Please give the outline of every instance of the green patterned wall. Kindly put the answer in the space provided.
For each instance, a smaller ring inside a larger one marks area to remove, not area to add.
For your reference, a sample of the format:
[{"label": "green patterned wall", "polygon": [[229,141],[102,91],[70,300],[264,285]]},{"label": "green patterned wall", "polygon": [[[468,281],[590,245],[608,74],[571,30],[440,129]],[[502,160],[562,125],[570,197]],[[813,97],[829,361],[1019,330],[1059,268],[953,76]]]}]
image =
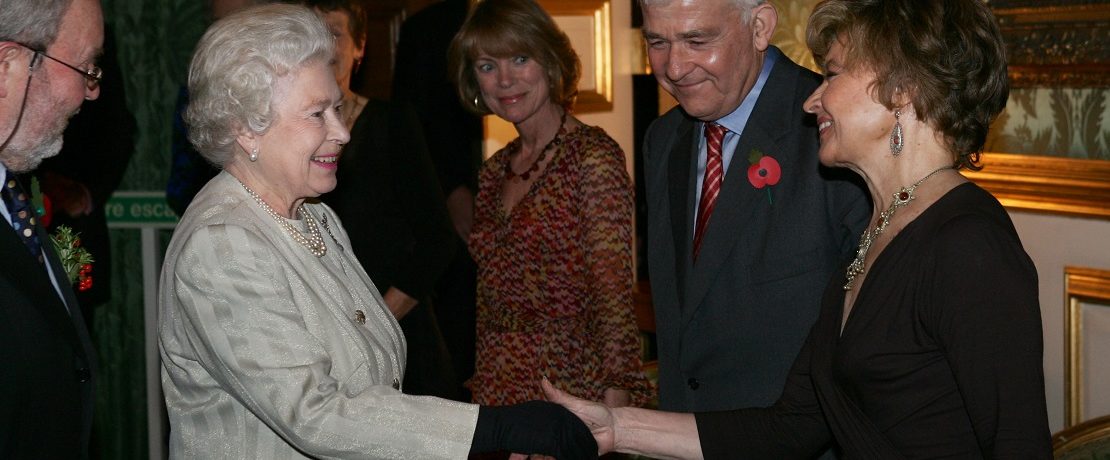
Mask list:
[{"label": "green patterned wall", "polygon": [[[1049,155],[1076,158],[1110,160],[1110,91],[1103,89],[1017,88],[1011,90],[1007,107],[992,127],[985,150],[991,152]],[[816,70],[813,60],[805,45],[805,26],[813,7],[819,0],[772,0],[779,13],[779,23],[773,38],[774,43],[795,61]]]},{"label": "green patterned wall", "polygon": [[[136,147],[120,190],[164,190],[169,171],[172,116],[178,90],[185,80],[187,64],[194,45],[206,26],[203,0],[102,0],[106,21],[116,39],[121,66],[124,73],[127,104],[137,120]],[[96,413],[94,450],[104,459],[148,459],[145,375],[144,359],[145,355],[142,281],[139,231],[135,230],[112,230],[112,300],[96,310],[94,338],[100,360]]]},{"label": "green patterned wall", "polygon": [[172,113],[178,90],[185,80],[188,62],[194,46],[205,28],[203,0],[103,0],[106,20],[113,28],[119,45],[120,61],[126,76],[126,88],[129,106],[138,122],[136,151],[125,177],[123,188],[131,190],[164,190],[169,170]]},{"label": "green patterned wall", "polygon": [[987,151],[1010,153],[1041,154],[1074,158],[1110,160],[1110,91],[1098,89],[1027,88],[1012,90],[1006,109],[994,123],[988,140]]}]

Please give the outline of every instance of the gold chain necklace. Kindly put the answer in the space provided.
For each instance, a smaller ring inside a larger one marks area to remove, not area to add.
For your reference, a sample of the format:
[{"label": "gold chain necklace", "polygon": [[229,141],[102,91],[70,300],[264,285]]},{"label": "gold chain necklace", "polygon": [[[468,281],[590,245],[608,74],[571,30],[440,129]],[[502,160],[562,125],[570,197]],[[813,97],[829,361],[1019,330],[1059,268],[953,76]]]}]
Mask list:
[{"label": "gold chain necklace", "polygon": [[932,171],[909,187],[902,187],[898,192],[893,194],[893,201],[887,209],[880,213],[879,221],[874,229],[865,229],[861,236],[856,257],[846,271],[847,282],[843,287],[844,291],[852,290],[854,279],[865,272],[865,259],[873,243],[883,232],[898,209],[907,205],[917,197],[913,194],[917,188],[929,178],[944,170],[953,169],[953,166],[945,166]]},{"label": "gold chain necklace", "polygon": [[303,203],[297,207],[297,211],[304,219],[308,232],[307,238],[303,233],[292,226],[287,219],[280,215],[271,207],[256,193],[244,183],[241,180],[240,183],[250,196],[297,242],[308,249],[314,256],[321,257],[325,255],[327,251],[327,247],[316,222],[312,215],[305,209]]}]

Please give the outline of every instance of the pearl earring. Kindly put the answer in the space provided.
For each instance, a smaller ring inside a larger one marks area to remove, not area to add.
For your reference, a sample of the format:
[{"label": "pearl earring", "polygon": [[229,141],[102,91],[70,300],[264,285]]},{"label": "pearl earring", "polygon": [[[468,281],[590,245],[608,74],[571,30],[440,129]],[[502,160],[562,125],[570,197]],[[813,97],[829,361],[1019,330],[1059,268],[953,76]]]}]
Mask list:
[{"label": "pearl earring", "polygon": [[257,147],[253,147],[252,150],[249,155],[249,159],[251,162],[255,162],[258,160],[259,152]]}]

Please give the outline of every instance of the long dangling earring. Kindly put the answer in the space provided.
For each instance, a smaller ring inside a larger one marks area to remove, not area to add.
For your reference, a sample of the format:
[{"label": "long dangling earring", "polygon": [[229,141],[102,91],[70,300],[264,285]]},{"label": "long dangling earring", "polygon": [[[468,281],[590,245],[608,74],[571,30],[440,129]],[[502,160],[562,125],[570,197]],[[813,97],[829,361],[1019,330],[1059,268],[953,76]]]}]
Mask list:
[{"label": "long dangling earring", "polygon": [[257,147],[253,147],[252,150],[249,155],[249,159],[251,162],[255,162],[258,160],[259,152]]},{"label": "long dangling earring", "polygon": [[891,152],[894,156],[899,156],[902,152],[904,145],[904,134],[903,127],[900,122],[900,117],[901,113],[899,109],[895,111],[896,122],[894,125],[892,132],[890,136],[889,145]]}]

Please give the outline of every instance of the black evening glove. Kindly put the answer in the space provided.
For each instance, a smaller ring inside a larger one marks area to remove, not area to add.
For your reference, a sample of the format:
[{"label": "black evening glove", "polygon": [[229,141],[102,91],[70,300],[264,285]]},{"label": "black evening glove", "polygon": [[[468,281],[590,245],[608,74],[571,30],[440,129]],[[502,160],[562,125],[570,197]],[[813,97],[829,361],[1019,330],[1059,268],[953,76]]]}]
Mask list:
[{"label": "black evening glove", "polygon": [[480,406],[470,453],[504,451],[527,454],[541,454],[555,457],[560,460],[596,459],[598,447],[589,429],[574,415],[562,406],[550,402],[537,400],[506,406]]}]

